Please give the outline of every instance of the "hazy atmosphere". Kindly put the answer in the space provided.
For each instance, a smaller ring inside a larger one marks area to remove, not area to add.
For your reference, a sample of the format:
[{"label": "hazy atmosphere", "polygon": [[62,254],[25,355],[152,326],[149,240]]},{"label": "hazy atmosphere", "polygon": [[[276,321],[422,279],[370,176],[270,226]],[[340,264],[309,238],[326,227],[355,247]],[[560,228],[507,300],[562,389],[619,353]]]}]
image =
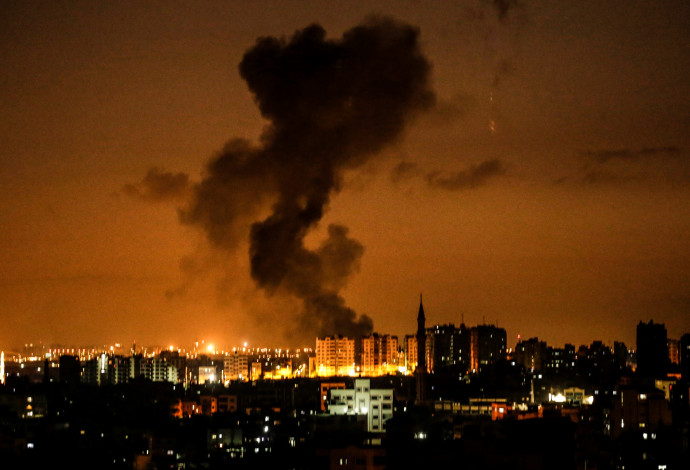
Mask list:
[{"label": "hazy atmosphere", "polygon": [[343,1],[73,2],[1,0],[0,31],[0,350],[26,343],[99,344],[109,342],[186,345],[200,338],[226,345],[313,346],[316,334],[380,332],[401,335],[415,332],[419,294],[423,294],[427,326],[439,323],[496,324],[507,330],[509,347],[519,334],[553,344],[625,341],[632,348],[638,321],[664,322],[672,339],[690,330],[690,3],[678,0],[633,2],[496,0],[440,1]]}]

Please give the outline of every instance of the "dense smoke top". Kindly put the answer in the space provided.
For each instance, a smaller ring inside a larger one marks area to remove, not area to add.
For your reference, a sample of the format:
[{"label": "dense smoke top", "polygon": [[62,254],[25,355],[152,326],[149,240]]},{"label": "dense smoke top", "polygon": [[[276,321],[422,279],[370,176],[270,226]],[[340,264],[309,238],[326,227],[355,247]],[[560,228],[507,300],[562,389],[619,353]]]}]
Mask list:
[{"label": "dense smoke top", "polygon": [[[256,284],[270,294],[290,295],[302,300],[303,310],[296,326],[304,335],[367,334],[373,330],[372,320],[366,315],[358,315],[347,306],[339,292],[358,266],[365,247],[348,236],[348,229],[341,225],[329,225],[327,237],[317,249],[306,248],[304,239],[319,223],[328,207],[331,197],[342,188],[344,170],[358,167],[401,136],[407,122],[417,114],[433,105],[435,97],[429,86],[430,64],[420,51],[417,29],[388,18],[374,18],[345,32],[340,40],[328,39],[322,26],[312,25],[294,33],[290,39],[263,36],[245,54],[239,66],[240,74],[247,83],[263,116],[269,121],[258,144],[235,138],[208,164],[205,178],[194,187],[193,201],[179,213],[183,223],[201,227],[212,245],[223,250],[235,249],[249,226],[251,274]],[[258,214],[267,205],[271,206],[270,215],[261,221]]]}]

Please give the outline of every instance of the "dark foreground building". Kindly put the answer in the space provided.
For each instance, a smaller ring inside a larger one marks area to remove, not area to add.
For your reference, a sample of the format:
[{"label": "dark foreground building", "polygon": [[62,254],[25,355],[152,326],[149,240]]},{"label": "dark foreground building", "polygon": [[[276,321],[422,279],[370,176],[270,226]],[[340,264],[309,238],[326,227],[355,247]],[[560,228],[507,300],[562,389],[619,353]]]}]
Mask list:
[{"label": "dark foreground building", "polygon": [[654,323],[651,319],[648,323],[640,322],[637,326],[637,373],[644,377],[661,377],[665,376],[668,369],[669,357],[667,331],[664,324]]}]

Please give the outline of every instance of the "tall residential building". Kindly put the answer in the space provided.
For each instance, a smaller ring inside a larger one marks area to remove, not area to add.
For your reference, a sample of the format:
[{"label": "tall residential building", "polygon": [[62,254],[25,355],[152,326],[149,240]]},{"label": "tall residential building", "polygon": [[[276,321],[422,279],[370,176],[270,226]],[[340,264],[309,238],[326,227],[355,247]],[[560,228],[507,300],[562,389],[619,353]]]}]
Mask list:
[{"label": "tall residential building", "polygon": [[408,372],[414,372],[416,368],[417,364],[417,342],[416,335],[406,335],[405,338],[404,348],[405,352],[405,366]]},{"label": "tall residential building", "polygon": [[59,380],[60,384],[75,385],[80,382],[81,370],[81,365],[79,356],[73,355],[61,355],[59,358]]},{"label": "tall residential building", "polygon": [[420,304],[418,312],[417,321],[418,327],[416,335],[417,343],[417,370],[426,371],[426,340],[425,317],[421,295],[420,296]]},{"label": "tall residential building", "polygon": [[681,371],[683,379],[690,380],[690,333],[687,333],[680,337],[680,350],[679,354],[680,358]]},{"label": "tall residential building", "polygon": [[94,357],[86,361],[81,363],[81,382],[92,385],[100,385],[108,383],[108,356],[104,353],[99,356]]},{"label": "tall residential building", "polygon": [[81,363],[81,367],[80,382],[91,385],[100,385],[100,376],[97,358],[91,358]]},{"label": "tall residential building", "polygon": [[574,368],[576,359],[575,346],[571,344],[565,344],[564,348],[547,347],[547,354],[545,367],[550,370],[559,371],[566,370]]},{"label": "tall residential building", "polygon": [[515,348],[514,358],[516,362],[524,366],[527,371],[540,371],[546,367],[548,350],[546,342],[537,340],[539,339],[535,337],[527,340],[519,341]]},{"label": "tall residential building", "polygon": [[394,373],[397,371],[397,355],[398,343],[397,336],[385,335],[381,335],[374,333],[361,339],[361,362],[360,369],[363,375],[368,376],[376,376]]},{"label": "tall residential building", "polygon": [[[416,371],[418,363],[418,356],[419,350],[417,344],[417,333],[413,335],[405,335],[405,360],[406,368],[409,373],[413,373]],[[433,349],[431,344],[430,329],[426,329],[425,344],[424,354],[427,374],[432,371],[433,359]]]},{"label": "tall residential building", "polygon": [[224,372],[224,381],[230,381],[241,380],[245,381],[249,379],[249,359],[248,355],[236,351],[231,355],[225,356],[223,368]]},{"label": "tall residential building", "polygon": [[458,329],[452,324],[447,324],[443,325],[437,325],[427,329],[427,344],[429,344],[429,354],[427,355],[428,365],[427,369],[436,372],[451,368],[458,369],[466,373],[470,365],[471,351],[471,337],[470,330],[466,328],[463,323]]},{"label": "tall residential building", "polygon": [[127,383],[130,378],[130,359],[131,358],[119,355],[109,356],[107,370],[109,384],[118,384]]},{"label": "tall residential building", "polygon": [[179,351],[173,351],[165,350],[160,352],[159,357],[164,359],[170,364],[176,368],[177,372],[177,380],[181,382],[186,383],[187,371],[187,358],[184,354],[180,355]]},{"label": "tall residential building", "polygon": [[505,358],[506,352],[507,337],[505,329],[492,325],[478,325],[470,329],[471,337],[471,367],[472,371],[478,371],[484,366],[492,364],[501,359]]},{"label": "tall residential building", "polygon": [[130,365],[129,369],[130,373],[130,378],[135,378],[145,376],[146,372],[145,367],[146,363],[141,353],[137,353],[130,356]]},{"label": "tall residential building", "polygon": [[381,351],[383,372],[388,374],[397,373],[399,364],[398,360],[399,356],[399,346],[398,337],[393,335],[384,335],[382,338],[382,346]]},{"label": "tall residential building", "polygon": [[428,370],[436,371],[453,363],[455,355],[453,349],[453,337],[455,332],[455,328],[453,324],[447,324],[443,325],[436,325],[427,329],[426,339],[428,347],[430,353],[427,357]]},{"label": "tall residential building", "polygon": [[354,375],[355,371],[355,339],[337,335],[316,339],[316,368],[318,376],[335,376]]},{"label": "tall residential building", "polygon": [[642,376],[648,377],[665,376],[668,368],[669,359],[667,331],[664,324],[655,323],[650,320],[649,323],[640,322],[637,326],[637,373]]},{"label": "tall residential building", "polygon": [[146,378],[156,382],[170,382],[174,383],[178,382],[178,371],[176,367],[170,363],[165,358],[157,357],[153,357],[151,358],[144,358],[142,365]]},{"label": "tall residential building", "polygon": [[613,352],[615,361],[619,369],[625,369],[628,365],[630,353],[626,345],[622,342],[614,341]]}]

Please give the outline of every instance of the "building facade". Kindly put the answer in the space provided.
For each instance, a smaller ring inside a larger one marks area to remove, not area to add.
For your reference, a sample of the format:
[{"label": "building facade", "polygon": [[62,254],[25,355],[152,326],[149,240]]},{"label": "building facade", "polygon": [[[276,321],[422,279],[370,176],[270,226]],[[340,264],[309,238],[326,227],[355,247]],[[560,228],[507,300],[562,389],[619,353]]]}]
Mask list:
[{"label": "building facade", "polygon": [[235,352],[231,355],[225,356],[223,368],[224,372],[224,381],[234,381],[239,380],[246,381],[249,377],[249,356],[245,354]]},{"label": "building facade", "polygon": [[385,432],[385,422],[393,416],[393,389],[370,389],[370,379],[355,379],[354,389],[343,389],[331,388],[329,391],[330,395],[330,399],[328,403],[328,413],[334,415],[366,415],[367,419],[367,431],[379,433]]},{"label": "building facade", "polygon": [[355,374],[355,339],[338,335],[336,336],[329,336],[316,339],[316,374],[319,376],[343,376]]},{"label": "building facade", "polygon": [[535,337],[527,340],[519,341],[515,347],[514,358],[517,363],[523,365],[527,371],[540,371],[545,367],[547,360],[547,346],[546,342],[537,340],[539,339]]},{"label": "building facade", "polygon": [[471,357],[470,361],[471,367],[471,372],[479,371],[483,367],[494,363],[501,359],[505,359],[507,344],[507,338],[505,329],[492,325],[478,325],[470,329],[471,337]]},{"label": "building facade", "polygon": [[361,358],[360,371],[362,375],[369,376],[377,376],[396,373],[398,368],[398,340],[397,336],[387,335],[381,335],[374,333],[370,335],[363,337],[361,341]]}]

